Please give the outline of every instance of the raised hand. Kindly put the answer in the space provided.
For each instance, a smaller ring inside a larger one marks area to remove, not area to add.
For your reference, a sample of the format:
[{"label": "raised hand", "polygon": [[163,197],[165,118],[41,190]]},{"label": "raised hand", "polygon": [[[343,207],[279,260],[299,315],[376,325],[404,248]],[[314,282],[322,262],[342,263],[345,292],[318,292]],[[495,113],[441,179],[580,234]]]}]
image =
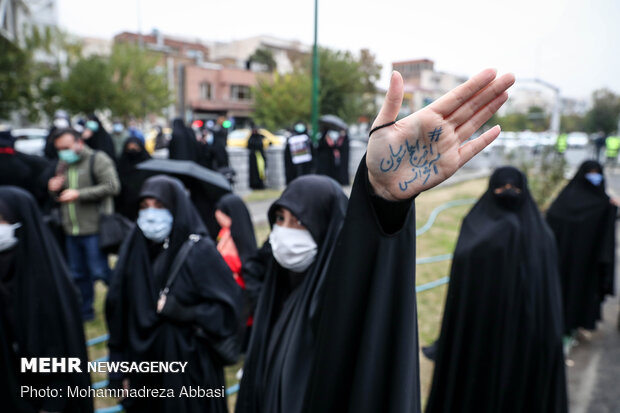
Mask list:
[{"label": "raised hand", "polygon": [[[475,155],[492,142],[500,134],[500,127],[496,126],[475,139],[465,143],[501,106],[508,98],[506,91],[515,81],[513,74],[506,74],[496,79],[496,70],[486,69],[426,107],[389,126],[378,129],[370,136],[366,158],[370,182],[375,193],[387,199],[394,200],[406,199],[435,186],[448,178]],[[373,124],[373,128],[394,121],[399,113],[403,97],[403,81],[399,72],[393,72],[384,104]]]}]

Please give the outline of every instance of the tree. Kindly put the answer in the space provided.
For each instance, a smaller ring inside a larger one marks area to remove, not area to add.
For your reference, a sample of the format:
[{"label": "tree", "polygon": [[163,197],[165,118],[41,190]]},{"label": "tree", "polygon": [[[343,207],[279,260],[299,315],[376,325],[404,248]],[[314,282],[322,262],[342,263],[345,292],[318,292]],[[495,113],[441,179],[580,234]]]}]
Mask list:
[{"label": "tree", "polygon": [[253,93],[255,110],[254,115],[254,120],[259,124],[263,125],[267,128],[273,130],[284,127],[288,127],[298,120],[306,120],[310,118],[311,109],[310,99],[311,81],[310,77],[303,73],[297,72],[281,75],[276,73],[271,77],[260,78],[256,87]]},{"label": "tree", "polygon": [[596,91],[592,95],[593,105],[586,115],[585,125],[588,132],[597,132],[601,131],[607,134],[609,134],[617,130],[620,113],[620,97],[607,89],[601,89]]},{"label": "tree", "polygon": [[276,62],[274,58],[271,50],[263,47],[260,47],[250,56],[249,61],[254,62],[265,65],[269,72],[273,72],[276,68]]},{"label": "tree", "polygon": [[80,53],[81,48],[78,42],[62,31],[56,28],[47,27],[40,29],[35,26],[29,28],[26,36],[20,41],[13,43],[0,36],[0,118],[8,118],[13,112],[18,112],[32,122],[39,120],[42,114],[50,115],[62,105],[61,90],[63,68]]},{"label": "tree", "polygon": [[[335,114],[350,123],[356,121],[363,116],[370,118],[376,114],[374,99],[376,91],[375,83],[379,79],[381,66],[375,62],[375,57],[367,50],[362,50],[359,57],[351,53],[319,48],[319,82],[320,86],[319,105],[321,114]],[[307,55],[295,62],[296,69],[293,73],[285,75],[276,75],[271,78],[260,81],[253,91],[255,114],[255,120],[271,128],[288,127],[298,119],[309,120],[310,114],[311,86],[311,56]]]},{"label": "tree", "polygon": [[109,59],[109,70],[113,87],[113,92],[108,107],[115,116],[122,117],[126,119],[130,117],[142,118],[151,113],[159,112],[173,101],[168,88],[165,72],[157,65],[158,58],[144,49],[135,44],[114,44],[112,53]]},{"label": "tree", "polygon": [[89,114],[109,107],[114,95],[114,85],[111,79],[111,72],[109,64],[104,58],[97,56],[93,56],[79,60],[72,68],[68,77],[61,87],[62,99],[65,108],[72,113],[84,113]]}]

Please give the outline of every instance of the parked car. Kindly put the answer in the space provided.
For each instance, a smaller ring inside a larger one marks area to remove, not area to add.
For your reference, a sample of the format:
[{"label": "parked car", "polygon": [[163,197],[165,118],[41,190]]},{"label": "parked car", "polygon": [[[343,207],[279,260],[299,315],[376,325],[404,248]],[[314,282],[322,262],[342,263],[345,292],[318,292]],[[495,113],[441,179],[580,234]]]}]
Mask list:
[{"label": "parked car", "polygon": [[587,134],[583,132],[572,132],[567,135],[567,141],[568,147],[584,147],[588,145],[589,141]]},{"label": "parked car", "polygon": [[22,129],[12,129],[11,134],[16,138],[15,145],[15,150],[23,153],[43,156],[46,143],[46,139],[49,132],[48,130],[40,128],[26,128]]},{"label": "parked car", "polygon": [[[228,134],[227,145],[229,147],[247,148],[247,143],[251,134],[251,129],[236,129]],[[271,145],[283,145],[287,141],[283,136],[275,135],[269,131],[265,129],[259,129],[259,133],[265,136],[264,145],[264,149]]]}]

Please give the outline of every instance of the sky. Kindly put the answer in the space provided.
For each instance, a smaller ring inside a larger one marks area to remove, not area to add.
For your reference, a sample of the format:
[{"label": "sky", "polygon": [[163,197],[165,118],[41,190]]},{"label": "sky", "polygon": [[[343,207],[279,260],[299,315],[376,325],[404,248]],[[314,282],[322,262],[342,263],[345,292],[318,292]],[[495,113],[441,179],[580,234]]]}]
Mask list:
[{"label": "sky", "polygon": [[[620,94],[620,0],[433,0],[429,1],[409,0],[319,0],[318,42],[322,46],[355,52],[363,48],[369,48],[383,68],[379,86],[387,88],[392,62],[421,58],[434,59],[436,70],[470,77],[486,67],[496,68],[499,73],[512,72],[519,79],[539,78],[560,88],[562,97],[587,99],[595,89],[606,87]],[[57,0],[59,24],[71,33],[84,36],[110,38],[122,31],[141,31],[148,34],[155,27],[165,34],[208,40],[228,41],[261,35],[269,35],[312,44],[314,32],[314,0],[111,0]]]}]

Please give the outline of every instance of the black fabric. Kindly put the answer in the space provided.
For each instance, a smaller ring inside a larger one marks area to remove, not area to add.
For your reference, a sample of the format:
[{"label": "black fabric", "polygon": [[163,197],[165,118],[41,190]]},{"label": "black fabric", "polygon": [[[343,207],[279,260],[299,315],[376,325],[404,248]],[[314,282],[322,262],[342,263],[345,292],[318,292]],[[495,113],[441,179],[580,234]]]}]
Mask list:
[{"label": "black fabric", "polygon": [[[316,341],[314,367],[305,399],[304,412],[385,412],[396,413],[420,411],[419,371],[415,287],[415,211],[410,199],[407,214],[401,228],[388,236],[381,222],[389,225],[389,221],[379,217],[372,198],[364,156],[355,177],[346,217],[325,284],[325,296],[315,328]],[[381,215],[392,213],[387,206],[392,204],[396,215],[404,209],[402,202],[384,203]]]},{"label": "black fabric", "polygon": [[41,185],[40,178],[49,166],[50,162],[45,158],[16,152],[13,154],[0,154],[0,185],[11,185],[19,187],[27,191],[35,197],[37,204],[41,206],[45,203],[47,196],[47,185]]},{"label": "black fabric", "polygon": [[[566,383],[562,339],[562,308],[556,249],[553,235],[541,216],[530,194],[525,176],[515,168],[503,167],[494,172],[490,180],[489,188],[464,219],[454,254],[442,326],[436,354],[436,361],[431,391],[426,409],[426,413],[449,412],[505,413],[516,412],[562,413],[567,411]],[[519,199],[513,200],[517,205],[505,205],[495,193],[495,189],[509,183],[521,190]]]},{"label": "black fabric", "polygon": [[[182,386],[199,386],[203,388],[220,389],[225,385],[223,370],[205,339],[196,334],[199,328],[211,338],[220,339],[236,335],[242,322],[240,312],[242,302],[241,289],[235,282],[229,269],[209,237],[204,236],[194,245],[169,292],[169,297],[174,296],[177,304],[189,308],[194,315],[190,321],[185,315],[175,318],[172,310],[166,317],[155,312],[159,291],[166,283],[174,257],[190,234],[206,235],[206,229],[180,181],[166,176],[153,176],[144,183],[140,197],[153,197],[161,201],[170,211],[175,219],[167,248],[146,240],[140,229],[136,227],[123,246],[111,282],[106,301],[106,317],[110,334],[109,345],[111,359],[134,361],[150,360],[159,361],[188,361],[185,374],[133,374],[128,377],[133,388],[170,388],[178,395]],[[163,399],[138,398],[125,400],[123,404],[128,412],[227,412],[226,398],[186,398],[176,397]]]},{"label": "black fabric", "polygon": [[293,413],[301,411],[307,382],[313,362],[314,335],[311,326],[320,307],[324,284],[331,257],[335,254],[335,243],[343,221],[347,202],[346,197],[337,183],[329,178],[312,175],[307,175],[292,182],[270,209],[268,215],[271,224],[275,223],[275,210],[279,207],[287,208],[308,228],[318,246],[318,252],[314,263],[301,275],[283,269],[271,255],[266,263],[266,273],[254,320],[253,330],[244,367],[244,371],[236,407],[236,413]]},{"label": "black fabric", "polygon": [[249,259],[256,254],[257,248],[257,244],[255,236],[253,224],[248,210],[245,204],[241,198],[234,194],[225,194],[217,203],[216,208],[224,213],[231,218],[232,225],[230,229],[233,240],[238,251],[242,266]]},{"label": "black fabric", "polygon": [[181,118],[177,118],[173,120],[172,137],[168,147],[169,149],[169,159],[185,160],[198,161],[199,149],[195,135],[193,136],[193,131],[189,130]]},{"label": "black fabric", "polygon": [[[92,400],[87,398],[67,398],[66,386],[86,388],[90,385],[90,378],[86,370],[87,356],[83,328],[79,310],[79,295],[70,278],[69,271],[55,242],[43,222],[34,199],[26,192],[16,187],[4,186],[0,188],[0,202],[13,215],[10,220],[23,224],[16,231],[17,245],[10,250],[0,254],[0,286],[3,307],[0,313],[0,359],[3,365],[0,382],[0,396],[3,411],[18,412],[37,412],[41,410],[57,412],[93,412]],[[19,357],[76,357],[80,359],[83,373],[19,374]],[[20,385],[32,386],[37,389],[59,389],[65,397],[51,398],[20,398]],[[10,306],[4,307],[6,298],[10,299]]]},{"label": "black fabric", "polygon": [[95,150],[99,150],[105,152],[116,164],[116,153],[114,148],[114,144],[111,136],[106,130],[101,122],[96,115],[89,116],[89,120],[95,121],[98,125],[98,130],[92,134],[92,136],[88,139],[83,140],[91,149]]},{"label": "black fabric", "polygon": [[617,208],[610,203],[609,196],[605,193],[605,180],[596,187],[585,178],[585,174],[592,170],[603,173],[602,165],[594,161],[587,161],[582,164],[573,178],[562,191],[547,212],[547,221],[554,233],[558,244],[559,260],[565,316],[565,332],[568,333],[577,328],[595,329],[597,320],[601,319],[601,303],[606,295],[614,294],[615,264],[615,227]]},{"label": "black fabric", "polygon": [[[297,177],[313,173],[314,163],[314,147],[310,138],[308,136],[308,144],[310,151],[313,156],[312,161],[296,164],[294,164],[292,160],[291,145],[288,137],[287,141],[286,146],[284,150],[284,160],[286,181],[287,185],[293,180]],[[294,135],[298,135],[295,132]]]},{"label": "black fabric", "polygon": [[329,144],[327,134],[329,130],[325,130],[321,139],[319,140],[317,150],[316,173],[329,176],[336,180],[343,185],[349,185],[349,180],[348,168],[349,166],[349,139],[348,134],[341,136],[333,146]]},{"label": "black fabric", "polygon": [[259,162],[258,158],[262,157],[263,161],[264,173],[267,167],[265,153],[263,147],[263,140],[266,138],[255,130],[248,139],[247,147],[249,151],[249,186],[253,189],[264,189],[265,185],[259,171]]},{"label": "black fabric", "polygon": [[[137,218],[137,210],[140,190],[145,180],[154,173],[144,170],[136,169],[136,165],[151,158],[144,146],[144,144],[139,138],[131,137],[125,141],[122,153],[119,160],[117,169],[121,185],[121,191],[115,200],[115,210],[134,222]],[[140,151],[129,151],[127,148],[130,143],[139,145]]]}]

